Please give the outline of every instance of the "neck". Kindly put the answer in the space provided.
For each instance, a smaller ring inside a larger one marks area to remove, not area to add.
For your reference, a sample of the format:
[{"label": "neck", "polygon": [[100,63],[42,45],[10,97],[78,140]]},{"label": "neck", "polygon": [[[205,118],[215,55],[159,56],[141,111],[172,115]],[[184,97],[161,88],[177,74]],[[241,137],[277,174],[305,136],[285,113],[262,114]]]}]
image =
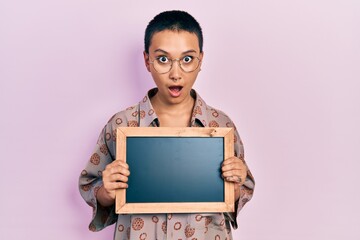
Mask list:
[{"label": "neck", "polygon": [[189,95],[183,101],[176,103],[167,102],[161,99],[161,96],[157,93],[151,100],[154,109],[158,117],[159,123],[161,127],[189,127],[191,121],[193,108],[196,101]]}]

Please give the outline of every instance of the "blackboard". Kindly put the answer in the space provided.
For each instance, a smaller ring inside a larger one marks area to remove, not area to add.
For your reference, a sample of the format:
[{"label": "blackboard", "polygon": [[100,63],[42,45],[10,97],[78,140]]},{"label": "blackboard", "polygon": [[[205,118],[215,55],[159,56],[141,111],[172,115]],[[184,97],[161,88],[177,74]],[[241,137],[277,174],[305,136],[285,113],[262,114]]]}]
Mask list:
[{"label": "blackboard", "polygon": [[116,153],[117,159],[122,159],[128,163],[130,170],[128,189],[124,190],[118,190],[116,194],[116,213],[157,213],[202,212],[228,212],[234,210],[234,185],[221,179],[221,164],[223,160],[233,155],[233,128],[129,128],[117,128],[117,142]]},{"label": "blackboard", "polygon": [[127,137],[127,160],[131,173],[128,183],[129,187],[126,192],[126,203],[133,203],[160,202],[224,202],[224,183],[221,177],[221,171],[220,167],[224,157],[224,149],[223,138],[219,137],[213,138],[187,137],[180,138],[176,137]]}]

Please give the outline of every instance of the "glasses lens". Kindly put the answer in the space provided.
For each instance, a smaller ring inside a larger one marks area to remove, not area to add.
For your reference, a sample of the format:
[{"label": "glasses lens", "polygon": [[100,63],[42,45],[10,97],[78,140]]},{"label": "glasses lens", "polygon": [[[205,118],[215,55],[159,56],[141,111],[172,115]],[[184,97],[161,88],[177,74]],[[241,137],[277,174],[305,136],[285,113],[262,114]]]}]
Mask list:
[{"label": "glasses lens", "polygon": [[170,60],[169,60],[166,62],[162,62],[161,60],[157,59],[153,62],[153,65],[155,69],[157,72],[163,74],[161,73],[166,73],[170,71],[172,66],[172,64]]},{"label": "glasses lens", "polygon": [[183,71],[186,72],[190,72],[194,71],[198,68],[200,61],[198,58],[189,56],[187,56],[180,60],[180,65]]}]

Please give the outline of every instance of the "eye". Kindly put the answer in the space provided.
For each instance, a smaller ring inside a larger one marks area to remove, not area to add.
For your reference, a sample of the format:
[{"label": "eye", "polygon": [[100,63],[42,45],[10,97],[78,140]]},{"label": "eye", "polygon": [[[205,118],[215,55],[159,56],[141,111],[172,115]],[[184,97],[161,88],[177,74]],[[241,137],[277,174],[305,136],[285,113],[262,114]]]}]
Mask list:
[{"label": "eye", "polygon": [[156,59],[159,61],[159,62],[164,64],[169,62],[169,59],[165,56],[161,56]]},{"label": "eye", "polygon": [[185,63],[190,63],[193,59],[193,57],[191,56],[186,56],[181,60]]}]

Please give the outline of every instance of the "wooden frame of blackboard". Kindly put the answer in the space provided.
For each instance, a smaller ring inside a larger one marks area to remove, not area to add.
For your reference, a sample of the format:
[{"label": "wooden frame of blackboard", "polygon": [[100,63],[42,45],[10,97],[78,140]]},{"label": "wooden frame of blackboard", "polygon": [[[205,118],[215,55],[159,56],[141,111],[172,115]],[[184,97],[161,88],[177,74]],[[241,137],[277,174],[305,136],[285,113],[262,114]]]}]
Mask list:
[{"label": "wooden frame of blackboard", "polygon": [[[224,182],[224,202],[186,202],[146,203],[126,203],[126,189],[120,189],[116,191],[115,210],[117,214],[157,213],[190,213],[213,212],[234,212],[234,183],[225,181]],[[209,127],[203,128],[199,127],[195,128],[178,128],[156,127],[119,127],[116,131],[116,159],[121,159],[125,161],[127,154],[126,149],[127,137],[199,137],[204,138],[219,137],[223,138],[224,152],[223,151],[224,160],[234,155],[234,132],[233,128],[213,128]],[[204,188],[209,188],[209,186],[204,186]]]}]

